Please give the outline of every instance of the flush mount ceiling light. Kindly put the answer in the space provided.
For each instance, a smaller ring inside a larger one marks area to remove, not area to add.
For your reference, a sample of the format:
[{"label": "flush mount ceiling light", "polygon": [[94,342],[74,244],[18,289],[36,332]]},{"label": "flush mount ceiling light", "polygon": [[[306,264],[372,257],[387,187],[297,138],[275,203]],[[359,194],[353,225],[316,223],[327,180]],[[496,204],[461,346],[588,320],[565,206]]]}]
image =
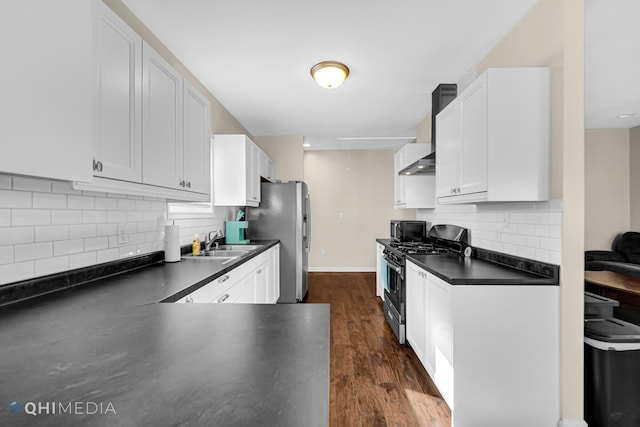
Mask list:
[{"label": "flush mount ceiling light", "polygon": [[628,114],[623,114],[616,116],[616,118],[621,119],[630,118],[635,116],[635,114],[630,113]]},{"label": "flush mount ceiling light", "polygon": [[313,66],[310,71],[311,75],[320,86],[331,89],[340,86],[349,75],[349,68],[345,65],[336,61],[323,61]]}]

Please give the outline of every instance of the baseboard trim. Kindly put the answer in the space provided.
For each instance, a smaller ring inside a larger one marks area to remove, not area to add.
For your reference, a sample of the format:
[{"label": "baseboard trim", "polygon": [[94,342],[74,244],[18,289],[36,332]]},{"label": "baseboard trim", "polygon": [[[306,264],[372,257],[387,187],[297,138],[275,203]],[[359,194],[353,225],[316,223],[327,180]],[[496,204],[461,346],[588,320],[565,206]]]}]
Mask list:
[{"label": "baseboard trim", "polygon": [[558,424],[558,427],[588,427],[587,423],[583,420],[560,420]]},{"label": "baseboard trim", "polygon": [[308,271],[311,272],[376,272],[376,267],[309,267]]}]

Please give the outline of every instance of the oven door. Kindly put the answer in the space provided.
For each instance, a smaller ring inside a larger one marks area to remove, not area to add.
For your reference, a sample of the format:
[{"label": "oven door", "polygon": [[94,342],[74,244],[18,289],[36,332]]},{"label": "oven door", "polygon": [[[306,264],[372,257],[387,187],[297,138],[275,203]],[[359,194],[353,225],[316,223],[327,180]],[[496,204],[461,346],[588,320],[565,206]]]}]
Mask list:
[{"label": "oven door", "polygon": [[404,300],[404,293],[405,267],[397,264],[390,260],[385,258],[387,266],[387,282],[385,285],[384,313],[387,320],[401,345],[405,343]]}]

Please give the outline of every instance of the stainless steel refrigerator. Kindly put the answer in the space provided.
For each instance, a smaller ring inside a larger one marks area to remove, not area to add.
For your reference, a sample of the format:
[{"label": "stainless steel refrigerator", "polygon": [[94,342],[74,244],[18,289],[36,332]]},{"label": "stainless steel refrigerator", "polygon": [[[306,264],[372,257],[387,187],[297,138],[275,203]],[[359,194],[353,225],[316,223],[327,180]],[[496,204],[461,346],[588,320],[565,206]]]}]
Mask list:
[{"label": "stainless steel refrigerator", "polygon": [[310,248],[310,200],[306,184],[301,181],[291,181],[286,183],[261,183],[261,199],[260,206],[255,208],[247,207],[246,218],[249,222],[247,233],[248,238],[254,240],[279,239],[281,244],[280,255],[280,297],[277,303],[294,303],[304,301],[308,290],[308,255]]}]

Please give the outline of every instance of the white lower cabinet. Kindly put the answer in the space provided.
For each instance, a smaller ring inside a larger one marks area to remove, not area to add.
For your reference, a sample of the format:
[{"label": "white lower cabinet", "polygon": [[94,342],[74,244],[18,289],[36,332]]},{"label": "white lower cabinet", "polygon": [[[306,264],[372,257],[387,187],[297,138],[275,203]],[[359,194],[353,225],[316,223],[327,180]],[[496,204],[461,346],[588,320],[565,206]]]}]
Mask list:
[{"label": "white lower cabinet", "polygon": [[559,286],[501,285],[452,285],[408,261],[406,271],[406,335],[408,341],[452,411],[452,427],[556,427],[560,419],[559,332]]},{"label": "white lower cabinet", "polygon": [[276,303],[279,296],[279,253],[280,245],[278,245],[226,273],[220,277],[204,285],[176,302],[181,303],[256,303],[260,304],[271,303]]},{"label": "white lower cabinet", "polygon": [[[426,349],[426,321],[425,317],[426,311],[426,277],[424,271],[408,261],[406,267],[406,302],[405,306],[406,316],[406,338],[421,362],[426,367],[425,359]],[[430,374],[432,373],[427,369]]]}]

